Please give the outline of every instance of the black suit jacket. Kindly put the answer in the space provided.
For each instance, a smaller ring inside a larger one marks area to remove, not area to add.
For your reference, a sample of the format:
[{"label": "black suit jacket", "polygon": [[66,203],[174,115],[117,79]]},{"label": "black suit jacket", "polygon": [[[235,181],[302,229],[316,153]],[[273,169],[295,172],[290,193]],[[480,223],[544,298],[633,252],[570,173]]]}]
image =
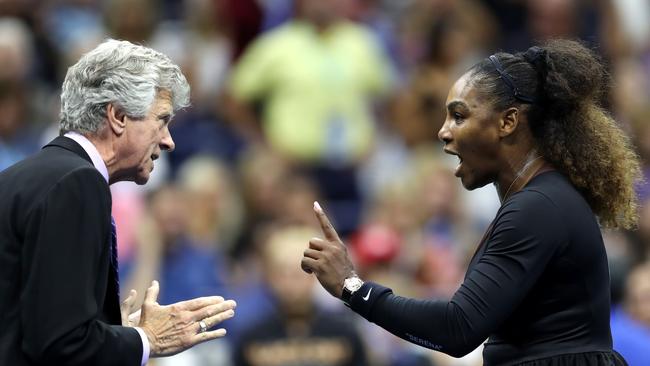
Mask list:
[{"label": "black suit jacket", "polygon": [[110,284],[111,213],[111,197],[108,184],[80,145],[67,137],[58,137],[32,157],[22,161],[0,173],[0,365],[22,366],[29,365],[139,365],[142,357],[142,340],[135,329],[120,326],[119,296]]}]

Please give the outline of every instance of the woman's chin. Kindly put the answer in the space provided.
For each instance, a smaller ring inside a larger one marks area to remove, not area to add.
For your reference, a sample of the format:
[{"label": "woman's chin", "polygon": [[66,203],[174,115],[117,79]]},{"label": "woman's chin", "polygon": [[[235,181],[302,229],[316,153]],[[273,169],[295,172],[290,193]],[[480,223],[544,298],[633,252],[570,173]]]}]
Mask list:
[{"label": "woman's chin", "polygon": [[489,181],[485,181],[479,180],[474,177],[466,175],[460,175],[461,182],[463,186],[466,190],[471,191],[482,187],[490,183]]}]

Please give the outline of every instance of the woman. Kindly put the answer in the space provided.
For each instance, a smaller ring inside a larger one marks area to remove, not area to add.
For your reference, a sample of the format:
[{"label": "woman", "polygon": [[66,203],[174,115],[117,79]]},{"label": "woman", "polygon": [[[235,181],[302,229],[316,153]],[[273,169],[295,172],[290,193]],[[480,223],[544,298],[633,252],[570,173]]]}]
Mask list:
[{"label": "woman", "polygon": [[638,161],[627,139],[612,119],[599,105],[607,85],[605,69],[596,56],[578,42],[560,40],[516,54],[498,53],[477,64],[458,80],[448,94],[446,119],[439,133],[447,153],[458,156],[459,162],[455,172],[466,189],[474,189],[494,182],[502,205],[471,260],[464,282],[449,301],[419,300],[400,297],[381,285],[359,279],[336,232],[318,204],[314,208],[326,238],[312,238],[302,260],[303,270],[315,274],[325,289],[370,321],[411,342],[458,357],[467,354],[487,339],[483,355],[485,365],[625,365],[625,361],[613,351],[609,323],[610,304],[607,259],[599,226],[628,228],[634,225],[636,218],[633,184],[640,177]]}]

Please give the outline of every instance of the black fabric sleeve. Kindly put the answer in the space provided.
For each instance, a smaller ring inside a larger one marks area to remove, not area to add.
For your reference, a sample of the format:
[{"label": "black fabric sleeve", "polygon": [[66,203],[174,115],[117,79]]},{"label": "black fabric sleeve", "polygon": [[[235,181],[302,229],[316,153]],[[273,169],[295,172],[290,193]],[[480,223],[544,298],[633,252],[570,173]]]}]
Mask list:
[{"label": "black fabric sleeve", "polygon": [[512,197],[500,210],[495,221],[493,232],[487,240],[484,254],[469,268],[464,281],[450,301],[410,299],[394,295],[391,290],[375,283],[367,282],[351,298],[351,308],[364,317],[407,341],[457,357],[463,356],[476,348],[511,314],[537,280],[551,258],[567,239],[561,214],[551,201],[541,193],[533,191],[522,191]]},{"label": "black fabric sleeve", "polygon": [[21,277],[25,285],[21,300],[22,349],[35,365],[127,365],[139,366],[142,358],[142,340],[135,329],[108,324],[100,320],[106,287],[101,279],[106,279],[110,249],[107,244],[110,233],[110,195],[107,184],[95,169],[88,167],[72,171],[55,184],[40,205],[36,206],[29,215],[27,235],[25,242],[26,259]]}]

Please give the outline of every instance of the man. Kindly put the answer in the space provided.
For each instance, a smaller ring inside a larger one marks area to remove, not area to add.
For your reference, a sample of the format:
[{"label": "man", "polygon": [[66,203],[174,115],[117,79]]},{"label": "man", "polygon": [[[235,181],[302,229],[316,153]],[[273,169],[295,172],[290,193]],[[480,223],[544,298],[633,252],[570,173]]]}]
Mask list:
[{"label": "man", "polygon": [[[371,153],[376,141],[376,129],[372,108],[373,101],[385,94],[391,85],[390,61],[381,50],[373,34],[364,26],[345,20],[345,1],[297,0],[295,4],[295,18],[261,36],[251,43],[233,69],[224,101],[224,111],[235,128],[251,143],[264,143],[314,178],[322,195],[329,202],[334,220],[340,224],[339,231],[344,235],[354,230],[360,217],[362,198],[356,175],[360,165]],[[255,105],[263,105],[261,113],[257,115]]]},{"label": "man", "polygon": [[167,306],[157,304],[158,284],[155,280],[147,290],[141,311],[129,315],[136,295],[134,289],[120,308],[115,229],[111,214],[110,184],[120,181],[134,181],[138,184],[145,184],[162,150],[173,150],[175,146],[167,128],[174,111],[189,104],[189,87],[179,68],[159,52],[123,41],[108,40],[84,56],[68,70],[62,89],[60,123],[61,134],[38,153],[0,173],[0,325],[0,365],[144,365],[150,357],[160,357],[175,354],[202,342],[224,336],[225,329],[207,330],[234,314],[235,303],[217,296],[194,299]]}]

